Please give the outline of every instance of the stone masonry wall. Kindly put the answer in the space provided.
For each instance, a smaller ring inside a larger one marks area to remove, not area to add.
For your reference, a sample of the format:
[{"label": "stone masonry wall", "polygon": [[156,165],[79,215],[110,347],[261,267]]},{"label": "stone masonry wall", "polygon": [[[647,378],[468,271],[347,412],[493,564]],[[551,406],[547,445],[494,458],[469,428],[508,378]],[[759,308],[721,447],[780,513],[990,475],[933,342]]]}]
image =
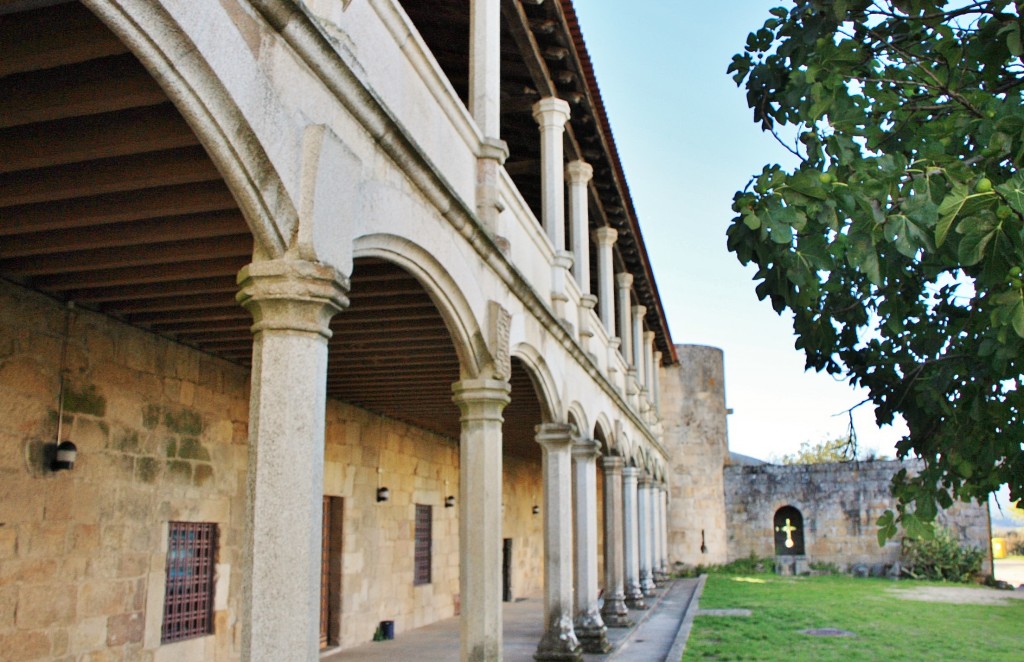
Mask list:
[{"label": "stone masonry wall", "polygon": [[[77,311],[69,333],[64,436],[78,444],[78,459],[73,470],[53,474],[44,464],[43,447],[56,439],[60,363],[65,309],[45,297],[0,282],[0,576],[0,658],[25,661],[39,659],[81,660],[236,659],[239,653],[238,619],[246,455],[247,371],[86,311]],[[216,522],[219,528],[214,635],[159,647],[168,520]]]},{"label": "stone masonry wall", "polygon": [[[723,354],[720,349],[693,345],[678,345],[679,366],[662,370],[660,380],[661,413],[664,427],[663,444],[670,459],[668,519],[668,551],[670,564],[682,563],[690,565],[724,563],[727,557],[726,530],[722,473],[728,451]],[[707,552],[701,553],[702,531]]]},{"label": "stone masonry wall", "polygon": [[[234,660],[239,658],[249,374],[247,370],[87,311],[76,311],[69,336],[64,435],[79,447],[74,470],[55,473],[44,467],[43,446],[55,440],[64,309],[49,298],[0,282],[0,659],[129,660],[147,662],[190,660]],[[324,494],[340,498],[342,543],[335,630],[343,647],[369,642],[379,620],[394,620],[398,632],[454,615],[458,602],[458,443],[336,401],[327,401]],[[213,521],[219,526],[213,635],[166,645],[160,643],[168,521]],[[505,458],[505,536],[515,538],[514,589],[517,595],[539,592],[542,582],[542,520],[530,510],[541,494],[539,463]],[[432,505],[432,582],[413,586],[414,504]],[[392,490],[390,502],[377,504],[378,466],[384,469],[379,479]],[[444,497],[456,495],[456,507],[444,508]]]},{"label": "stone masonry wall", "polygon": [[[806,465],[729,466],[725,470],[725,500],[728,523],[730,561],[753,554],[761,557],[774,556],[773,516],[778,509],[787,505],[796,507],[803,516],[806,557],[809,562],[833,563],[845,571],[855,564],[878,565],[890,564],[899,559],[901,538],[890,540],[881,549],[877,543],[875,522],[886,509],[895,509],[889,486],[892,476],[904,465],[896,460]],[[939,516],[940,523],[955,532],[965,544],[989,550],[989,522],[987,505],[958,504]],[[991,556],[983,564],[983,572],[991,573]]]}]

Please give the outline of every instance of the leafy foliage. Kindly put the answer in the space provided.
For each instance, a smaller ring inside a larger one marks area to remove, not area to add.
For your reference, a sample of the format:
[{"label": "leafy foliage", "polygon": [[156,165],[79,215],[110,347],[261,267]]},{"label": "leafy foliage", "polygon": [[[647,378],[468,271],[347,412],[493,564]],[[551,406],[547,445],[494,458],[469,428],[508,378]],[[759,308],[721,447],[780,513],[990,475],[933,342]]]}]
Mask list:
[{"label": "leafy foliage", "polygon": [[892,485],[901,505],[880,524],[882,538],[894,535],[898,524],[917,531],[954,500],[983,499],[1002,483],[1009,483],[1013,500],[1024,498],[1024,454],[1021,443],[1023,391],[1020,387],[1024,343],[1024,174],[1017,170],[1024,157],[1024,127],[1021,4],[1002,0],[946,2],[938,0],[794,0],[791,8],[778,7],[728,68],[738,85],[745,85],[754,120],[779,137],[780,127],[798,136],[791,149],[801,161],[792,172],[770,164],[735,196],[727,244],[742,264],[756,264],[757,294],[780,312],[792,310],[797,347],[805,351],[807,367],[841,376],[867,389],[880,425],[904,417],[910,433],[897,444],[898,457],[920,456],[927,465],[919,475],[898,474]]},{"label": "leafy foliage", "polygon": [[852,444],[850,438],[840,437],[834,439],[821,441],[815,444],[808,442],[802,442],[800,448],[796,453],[783,455],[777,459],[778,464],[791,465],[816,464],[852,461],[858,459],[856,447]]},{"label": "leafy foliage", "polygon": [[965,583],[972,582],[980,572],[985,552],[977,548],[961,546],[958,541],[947,529],[936,529],[934,536],[918,538],[905,537],[902,546],[902,573],[916,579]]}]

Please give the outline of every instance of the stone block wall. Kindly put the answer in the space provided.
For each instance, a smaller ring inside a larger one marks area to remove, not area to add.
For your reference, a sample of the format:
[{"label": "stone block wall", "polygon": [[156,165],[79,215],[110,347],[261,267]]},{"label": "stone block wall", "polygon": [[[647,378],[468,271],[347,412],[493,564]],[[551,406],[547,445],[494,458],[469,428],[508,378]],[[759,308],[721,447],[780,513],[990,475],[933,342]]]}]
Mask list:
[{"label": "stone block wall", "polygon": [[[16,660],[55,659],[236,659],[239,651],[238,623],[246,454],[248,376],[245,370],[83,310],[74,312],[68,343],[63,434],[79,447],[74,470],[52,473],[44,461],[44,445],[56,441],[60,366],[65,322],[65,308],[42,296],[0,282],[0,576],[0,658]],[[216,570],[215,636],[160,647],[168,520],[216,522],[220,539]]]},{"label": "stone block wall", "polygon": [[[679,366],[662,368],[660,376],[660,408],[663,424],[663,444],[669,457],[668,550],[670,566],[677,563],[690,565],[723,563],[727,560],[726,521],[724,505],[723,470],[728,452],[723,353],[717,348],[693,345],[678,345]],[[706,552],[701,553],[702,531]]]},{"label": "stone block wall", "polygon": [[[79,446],[75,469],[54,474],[44,464],[44,446],[56,440],[60,361],[66,309],[50,299],[0,280],[0,659],[26,661],[43,659],[163,661],[239,659],[243,560],[249,375],[245,369],[85,310],[75,312],[69,336],[63,436]],[[458,534],[459,486],[457,442],[336,401],[327,401],[324,491],[340,505],[341,554],[334,629],[343,648],[370,641],[379,620],[394,620],[399,633],[455,614],[458,603]],[[169,521],[211,521],[219,525],[213,635],[171,644],[160,644]],[[516,539],[513,585],[517,595],[536,594],[542,588],[542,517],[531,513],[542,494],[538,461],[505,457],[505,536]],[[432,505],[432,575],[430,584],[413,586],[415,504]],[[376,503],[377,478],[392,491],[390,502]],[[445,496],[456,495],[456,507],[444,508]]]},{"label": "stone block wall", "polygon": [[[890,479],[904,464],[895,460],[784,466],[770,465],[725,467],[725,503],[729,536],[729,561],[753,554],[762,557],[775,555],[773,521],[774,513],[785,505],[798,508],[803,518],[807,562],[833,563],[844,571],[857,564],[872,566],[891,564],[899,559],[901,537],[888,541],[884,547],[878,546],[876,521],[886,510],[896,508],[890,492]],[[988,505],[956,504],[953,508],[940,514],[939,521],[958,535],[964,544],[989,551],[989,533]],[[991,573],[991,554],[983,564],[983,572]],[[908,463],[913,471],[914,463]]]}]

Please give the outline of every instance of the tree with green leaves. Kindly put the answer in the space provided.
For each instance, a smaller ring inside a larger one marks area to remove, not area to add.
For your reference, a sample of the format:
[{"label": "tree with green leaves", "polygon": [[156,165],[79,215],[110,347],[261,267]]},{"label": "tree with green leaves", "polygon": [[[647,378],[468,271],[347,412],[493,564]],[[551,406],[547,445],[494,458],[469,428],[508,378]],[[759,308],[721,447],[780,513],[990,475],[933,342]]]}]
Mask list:
[{"label": "tree with green leaves", "polygon": [[813,444],[808,441],[802,442],[798,451],[791,454],[785,454],[773,461],[779,464],[788,465],[800,465],[845,462],[857,460],[857,450],[848,437],[838,437],[833,439],[826,439]]},{"label": "tree with green leaves", "polygon": [[920,475],[898,474],[892,485],[900,505],[879,521],[881,537],[893,536],[900,523],[910,535],[927,535],[937,509],[958,500],[982,499],[1004,482],[1015,501],[1024,498],[1022,358],[1024,354],[1024,175],[1017,169],[1024,160],[1023,2],[911,0],[795,0],[790,8],[777,8],[728,67],[738,85],[744,85],[754,120],[781,140],[800,160],[792,172],[770,164],[733,198],[736,216],[728,231],[728,245],[742,264],[756,264],[756,292],[779,312],[792,311],[797,347],[805,351],[807,367],[837,375],[867,389],[880,425],[902,416],[910,432],[897,445],[898,457],[919,456],[926,464]]}]

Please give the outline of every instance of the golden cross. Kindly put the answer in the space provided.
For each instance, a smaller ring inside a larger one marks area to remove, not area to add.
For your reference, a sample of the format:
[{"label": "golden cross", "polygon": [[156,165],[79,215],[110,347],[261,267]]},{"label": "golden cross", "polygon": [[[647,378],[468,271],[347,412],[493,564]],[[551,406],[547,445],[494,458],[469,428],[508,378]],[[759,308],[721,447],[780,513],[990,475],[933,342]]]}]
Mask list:
[{"label": "golden cross", "polygon": [[790,519],[786,517],[785,522],[785,526],[780,527],[776,530],[784,531],[786,534],[785,548],[792,548],[795,544],[792,537],[792,533],[798,530],[798,528],[792,525]]}]

